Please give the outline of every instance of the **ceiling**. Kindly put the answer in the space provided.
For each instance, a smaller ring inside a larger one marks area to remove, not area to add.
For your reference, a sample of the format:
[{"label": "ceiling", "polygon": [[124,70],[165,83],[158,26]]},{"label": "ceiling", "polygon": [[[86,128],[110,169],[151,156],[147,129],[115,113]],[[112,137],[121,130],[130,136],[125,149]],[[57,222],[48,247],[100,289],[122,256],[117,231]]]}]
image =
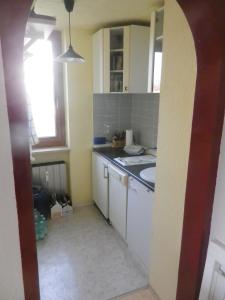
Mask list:
[{"label": "ceiling", "polygon": [[[120,24],[142,24],[149,23],[151,11],[158,7],[163,5],[163,0],[76,0],[74,10],[71,16],[71,23],[73,27],[95,30],[105,26]],[[57,17],[57,28],[64,28],[68,26],[68,15],[64,7],[63,0],[37,0],[35,6],[35,12],[41,14]]]}]

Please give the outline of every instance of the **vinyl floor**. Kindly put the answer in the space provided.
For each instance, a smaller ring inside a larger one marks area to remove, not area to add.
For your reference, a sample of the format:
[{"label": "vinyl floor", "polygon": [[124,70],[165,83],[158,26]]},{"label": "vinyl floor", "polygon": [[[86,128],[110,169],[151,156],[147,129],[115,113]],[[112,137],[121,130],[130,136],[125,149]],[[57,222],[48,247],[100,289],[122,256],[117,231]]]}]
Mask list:
[{"label": "vinyl floor", "polygon": [[[118,234],[104,219],[96,207],[91,206],[76,209],[73,215],[60,218],[49,222],[47,238],[37,243],[41,300],[106,300],[114,298],[134,290],[146,287],[148,284],[148,278],[140,266],[130,253],[125,243]],[[129,298],[133,295],[126,295],[124,299],[154,299],[152,298]],[[148,296],[147,292],[142,292]]]}]

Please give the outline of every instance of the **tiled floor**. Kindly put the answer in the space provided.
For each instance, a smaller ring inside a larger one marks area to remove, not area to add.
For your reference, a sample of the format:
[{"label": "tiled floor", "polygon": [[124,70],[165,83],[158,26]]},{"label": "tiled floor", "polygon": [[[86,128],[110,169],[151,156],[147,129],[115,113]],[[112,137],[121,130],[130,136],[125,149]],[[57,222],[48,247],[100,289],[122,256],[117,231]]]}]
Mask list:
[{"label": "tiled floor", "polygon": [[142,271],[138,264],[134,261],[128,250],[126,245],[110,225],[106,223],[104,219],[95,207],[77,208],[74,215],[66,217],[50,222],[49,227],[49,234],[44,240],[38,243],[38,253],[41,300],[107,300],[137,289],[148,286],[148,279]]},{"label": "tiled floor", "polygon": [[114,298],[113,300],[159,300],[155,295],[150,289],[151,288],[144,288],[142,289],[141,289],[123,296]]}]

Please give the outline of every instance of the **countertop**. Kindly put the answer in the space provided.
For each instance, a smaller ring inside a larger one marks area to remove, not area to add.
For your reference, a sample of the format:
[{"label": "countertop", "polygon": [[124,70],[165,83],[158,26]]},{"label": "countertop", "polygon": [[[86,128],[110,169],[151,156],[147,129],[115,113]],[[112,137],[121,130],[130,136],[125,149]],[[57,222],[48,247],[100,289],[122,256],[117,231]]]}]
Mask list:
[{"label": "countertop", "polygon": [[122,149],[113,148],[109,147],[106,147],[102,148],[94,148],[93,151],[101,155],[108,160],[114,165],[118,167],[120,169],[124,171],[129,175],[133,177],[148,188],[154,191],[155,185],[156,184],[146,181],[140,177],[140,172],[144,169],[151,167],[155,167],[156,165],[155,163],[151,163],[142,165],[126,166],[123,166],[114,160],[114,158],[121,157],[127,157],[132,155],[129,155]]}]

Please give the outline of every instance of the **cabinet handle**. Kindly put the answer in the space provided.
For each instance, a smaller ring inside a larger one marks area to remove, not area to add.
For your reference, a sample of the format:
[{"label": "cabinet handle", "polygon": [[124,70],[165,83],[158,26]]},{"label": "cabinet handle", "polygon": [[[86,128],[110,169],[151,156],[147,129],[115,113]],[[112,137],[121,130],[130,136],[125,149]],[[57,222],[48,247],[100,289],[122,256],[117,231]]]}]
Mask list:
[{"label": "cabinet handle", "polygon": [[221,276],[225,277],[225,271],[221,268],[223,267],[219,266],[218,271]]},{"label": "cabinet handle", "polygon": [[133,187],[129,186],[129,189],[136,193],[138,192],[137,189],[136,189]]},{"label": "cabinet handle", "polygon": [[107,179],[108,179],[108,167],[106,166],[104,166],[104,178]]}]

